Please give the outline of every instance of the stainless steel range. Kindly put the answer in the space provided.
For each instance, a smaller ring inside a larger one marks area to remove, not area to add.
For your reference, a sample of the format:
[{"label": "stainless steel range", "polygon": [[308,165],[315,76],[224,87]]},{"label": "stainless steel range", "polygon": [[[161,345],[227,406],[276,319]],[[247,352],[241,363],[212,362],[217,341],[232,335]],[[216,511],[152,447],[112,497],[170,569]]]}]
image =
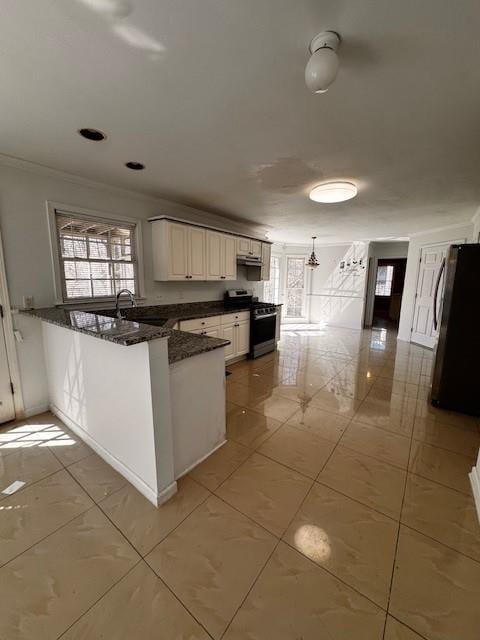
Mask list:
[{"label": "stainless steel range", "polygon": [[225,307],[234,309],[245,308],[250,308],[251,312],[250,329],[250,347],[249,358],[256,358],[267,353],[274,351],[276,348],[276,338],[277,306],[272,303],[259,302],[253,296],[252,292],[245,289],[232,289],[225,292]]}]

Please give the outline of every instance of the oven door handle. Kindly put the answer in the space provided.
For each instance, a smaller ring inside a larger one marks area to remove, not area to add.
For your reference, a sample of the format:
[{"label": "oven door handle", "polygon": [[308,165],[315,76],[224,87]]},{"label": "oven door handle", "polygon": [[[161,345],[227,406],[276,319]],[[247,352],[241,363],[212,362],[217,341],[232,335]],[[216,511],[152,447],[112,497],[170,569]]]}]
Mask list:
[{"label": "oven door handle", "polygon": [[272,314],[267,314],[259,316],[254,317],[253,319],[256,321],[277,316],[277,313],[270,313]]}]

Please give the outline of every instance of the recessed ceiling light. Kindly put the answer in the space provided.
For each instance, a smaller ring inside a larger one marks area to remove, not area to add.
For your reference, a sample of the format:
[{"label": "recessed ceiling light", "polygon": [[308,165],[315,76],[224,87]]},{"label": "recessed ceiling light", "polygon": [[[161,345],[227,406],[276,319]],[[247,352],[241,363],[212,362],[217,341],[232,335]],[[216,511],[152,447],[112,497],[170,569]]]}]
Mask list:
[{"label": "recessed ceiling light", "polygon": [[78,130],[79,135],[89,140],[98,142],[106,139],[106,134],[99,130],[92,128],[82,128]]},{"label": "recessed ceiling light", "polygon": [[323,203],[336,203],[345,201],[355,197],[357,194],[357,188],[355,184],[348,182],[331,182],[318,185],[311,190],[309,196],[312,201]]},{"label": "recessed ceiling light", "polygon": [[125,165],[126,167],[132,170],[139,171],[145,169],[145,165],[139,162],[131,162],[133,161],[125,163]]}]

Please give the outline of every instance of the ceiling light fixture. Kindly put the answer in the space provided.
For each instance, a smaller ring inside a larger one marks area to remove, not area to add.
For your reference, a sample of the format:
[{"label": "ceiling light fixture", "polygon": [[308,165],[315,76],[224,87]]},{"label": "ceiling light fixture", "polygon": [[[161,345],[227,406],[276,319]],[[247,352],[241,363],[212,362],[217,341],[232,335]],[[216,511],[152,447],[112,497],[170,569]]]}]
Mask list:
[{"label": "ceiling light fixture", "polygon": [[102,131],[92,128],[82,128],[77,131],[82,137],[91,141],[99,142],[105,140],[107,136]]},{"label": "ceiling light fixture", "polygon": [[339,181],[326,183],[315,186],[310,192],[309,197],[313,201],[321,203],[336,203],[345,201],[354,198],[357,194],[358,190],[355,184],[348,182]]},{"label": "ceiling light fixture", "polygon": [[139,171],[145,169],[145,165],[139,162],[136,162],[130,161],[124,164],[128,168],[132,170]]},{"label": "ceiling light fixture", "polygon": [[313,235],[312,240],[312,251],[310,256],[307,262],[306,261],[306,266],[312,269],[318,268],[319,264],[319,263],[315,253],[315,248],[314,244],[317,237]]},{"label": "ceiling light fixture", "polygon": [[309,48],[310,53],[312,54],[305,68],[305,81],[308,88],[315,93],[325,93],[336,78],[339,66],[339,59],[337,53],[341,40],[339,34],[333,31],[324,31],[315,36],[311,42]]}]

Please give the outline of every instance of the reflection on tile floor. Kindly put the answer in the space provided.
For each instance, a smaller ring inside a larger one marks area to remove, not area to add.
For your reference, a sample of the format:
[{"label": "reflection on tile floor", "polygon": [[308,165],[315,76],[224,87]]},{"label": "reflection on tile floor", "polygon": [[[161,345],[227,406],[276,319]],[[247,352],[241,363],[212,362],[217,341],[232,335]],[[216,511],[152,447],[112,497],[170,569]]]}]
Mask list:
[{"label": "reflection on tile floor", "polygon": [[258,640],[477,640],[480,627],[480,530],[467,477],[480,445],[480,420],[432,408],[428,402],[428,385],[433,353],[420,347],[396,341],[396,334],[384,329],[359,332],[342,329],[287,326],[277,353],[229,366],[232,374],[227,381],[227,443],[180,481],[178,494],[157,510],[50,413],[0,427],[0,638],[9,640],[131,638]]}]

